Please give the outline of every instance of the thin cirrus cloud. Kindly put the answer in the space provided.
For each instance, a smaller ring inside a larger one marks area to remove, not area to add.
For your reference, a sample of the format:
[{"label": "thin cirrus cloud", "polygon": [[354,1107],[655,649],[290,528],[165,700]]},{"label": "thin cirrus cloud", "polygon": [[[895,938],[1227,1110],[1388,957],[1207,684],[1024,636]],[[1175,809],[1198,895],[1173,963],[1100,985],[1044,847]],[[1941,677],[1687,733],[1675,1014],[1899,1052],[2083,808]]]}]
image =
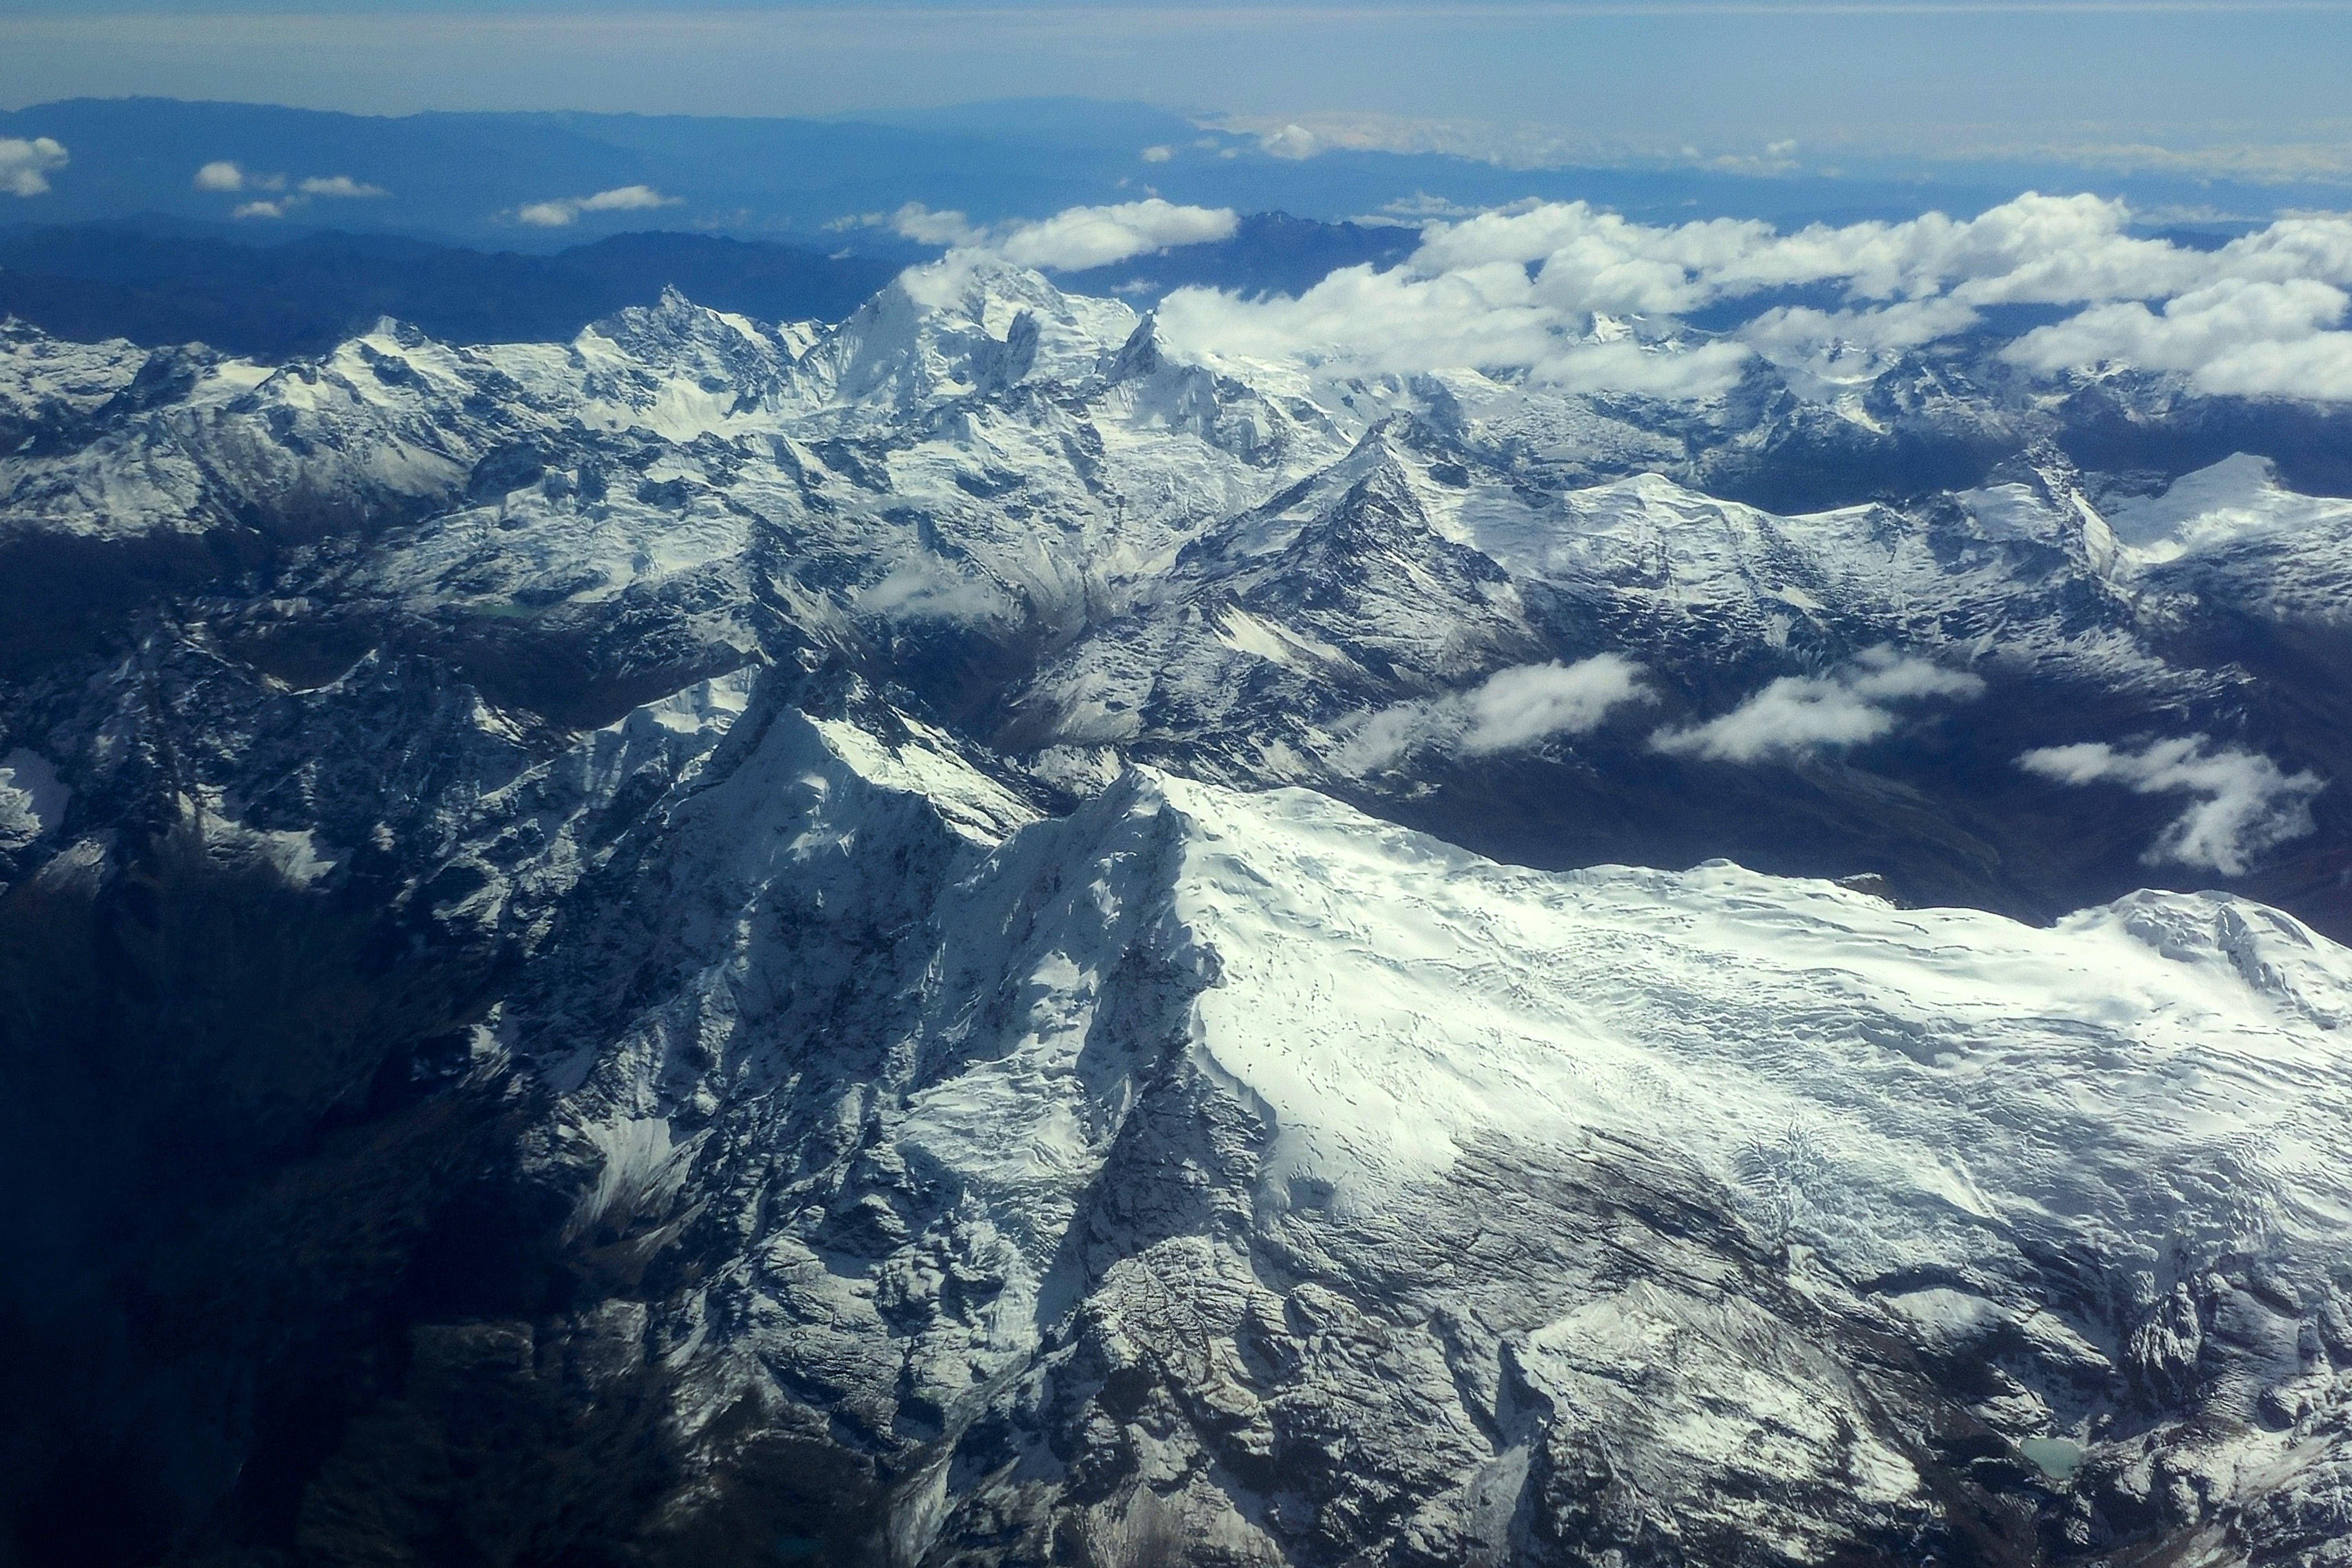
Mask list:
[{"label": "thin cirrus cloud", "polygon": [[2267,757],[2233,747],[2217,747],[2202,734],[2180,738],[2152,741],[2135,753],[2096,742],[2036,749],[2020,757],[2019,765],[2032,774],[2068,785],[2117,784],[2139,794],[2185,794],[2195,798],[2141,858],[2148,864],[2170,862],[2241,876],[2264,852],[2315,831],[2310,802],[2325,787],[2325,779],[2308,771],[2288,774]]},{"label": "thin cirrus cloud", "polygon": [[44,194],[51,188],[47,175],[66,166],[70,160],[65,146],[50,137],[30,138],[0,138],[0,191],[17,197],[29,198]]},{"label": "thin cirrus cloud", "polygon": [[385,197],[390,193],[385,188],[342,174],[304,177],[298,181],[282,172],[250,172],[233,160],[215,160],[199,166],[191,182],[200,191],[222,193],[243,193],[253,197],[232,209],[233,218],[278,218],[315,199],[360,199]]},{"label": "thin cirrus cloud", "polygon": [[1615,706],[1649,698],[1641,667],[1619,655],[1605,653],[1570,665],[1556,662],[1506,668],[1468,691],[1395,705],[1365,716],[1347,736],[1333,760],[1352,773],[1383,766],[1410,751],[1433,747],[1463,756],[1483,756],[1527,748],[1555,736],[1588,733],[1598,727]]},{"label": "thin cirrus cloud", "polygon": [[1969,701],[1983,694],[1984,682],[1973,674],[1948,669],[1882,645],[1864,652],[1850,664],[1824,676],[1789,676],[1777,679],[1731,711],[1697,726],[1660,730],[1651,739],[1655,750],[1703,759],[1744,764],[1864,744],[1891,734],[1899,720],[1896,705],[1937,698]]},{"label": "thin cirrus cloud", "polygon": [[[1402,267],[1342,268],[1297,298],[1252,298],[1201,287],[1176,290],[1160,307],[1161,342],[1194,357],[1305,358],[1346,371],[1498,371],[1570,391],[1610,390],[1698,400],[1726,392],[1760,360],[1789,369],[1821,368],[1830,356],[1881,356],[1976,328],[1988,307],[2023,304],[2083,307],[2075,315],[2017,339],[2003,350],[2013,362],[2042,375],[2120,363],[2179,373],[2199,392],[2352,398],[2352,334],[2338,329],[2352,276],[2352,216],[2324,214],[2284,218],[2210,252],[2130,234],[2131,211],[2121,202],[2028,193],[1967,220],[1943,215],[1780,232],[1763,222],[1721,219],[1669,226],[1639,224],[1580,203],[1538,203],[1423,226],[1422,245]],[[1728,336],[1687,331],[1674,319],[1699,308],[1797,286],[1841,285],[1846,299],[1837,309],[1766,308]],[[1644,329],[1628,332],[1616,319],[1642,319]]]},{"label": "thin cirrus cloud", "polygon": [[563,198],[527,204],[514,210],[515,220],[529,225],[546,227],[568,226],[575,222],[583,212],[646,211],[679,204],[682,198],[667,195],[651,186],[640,183],[609,189],[579,198]]},{"label": "thin cirrus cloud", "polygon": [[835,227],[884,227],[916,243],[991,251],[1016,265],[1051,270],[1081,270],[1179,246],[1231,238],[1239,226],[1234,209],[1180,205],[1156,197],[1131,203],[1070,208],[1043,220],[1017,220],[992,225],[975,225],[962,211],[935,211],[913,202],[887,214],[868,214],[840,221]]}]

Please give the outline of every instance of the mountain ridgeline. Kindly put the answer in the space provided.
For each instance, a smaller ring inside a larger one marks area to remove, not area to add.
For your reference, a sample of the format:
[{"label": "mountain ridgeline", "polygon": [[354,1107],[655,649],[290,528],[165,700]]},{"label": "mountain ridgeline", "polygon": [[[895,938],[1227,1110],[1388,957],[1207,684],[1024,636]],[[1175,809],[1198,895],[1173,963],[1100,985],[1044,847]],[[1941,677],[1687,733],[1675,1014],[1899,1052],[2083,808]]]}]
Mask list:
[{"label": "mountain ridgeline", "polygon": [[[866,284],[848,262],[664,235],[529,260],[319,237],[264,252],[183,246],[187,303],[329,267],[351,292],[211,346],[0,329],[0,1162],[26,1218],[2,1289],[0,1503],[16,1562],[47,1564],[1555,1564],[1617,1568],[2338,1563],[2352,1518],[2352,416],[2341,404],[2206,396],[2138,371],[2029,377],[1989,328],[1901,352],[1832,398],[1754,362],[1728,393],[1682,402],[1473,371],[1386,376],[1178,351],[1140,306],[1182,282],[1282,291],[1341,263],[1393,263],[1394,233],[1257,219],[1234,241],[1055,279],[969,252]],[[595,303],[693,266],[714,292]],[[338,311],[411,302],[328,343]]]},{"label": "mountain ridgeline", "polygon": [[[470,249],[404,236],[317,231],[268,242],[194,222],[149,219],[0,230],[0,318],[13,317],[51,336],[88,343],[120,339],[151,348],[200,342],[225,352],[268,361],[321,355],[389,315],[448,343],[566,341],[590,324],[630,306],[651,306],[672,287],[709,308],[770,320],[841,320],[919,252],[901,242],[830,255],[787,245],[662,230],[617,235],[548,255]],[[1233,237],[1073,274],[1070,287],[1148,300],[1182,285],[1297,293],[1342,266],[1396,264],[1412,250],[1417,230],[1322,223],[1263,213],[1243,219]]]}]

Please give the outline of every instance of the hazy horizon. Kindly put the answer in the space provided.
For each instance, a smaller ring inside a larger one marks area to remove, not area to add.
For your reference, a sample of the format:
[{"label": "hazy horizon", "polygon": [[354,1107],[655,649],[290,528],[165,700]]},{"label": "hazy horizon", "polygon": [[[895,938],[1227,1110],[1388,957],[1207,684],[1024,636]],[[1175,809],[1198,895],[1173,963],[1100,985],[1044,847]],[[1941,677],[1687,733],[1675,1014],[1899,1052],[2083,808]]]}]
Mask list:
[{"label": "hazy horizon", "polygon": [[882,5],[467,7],[373,3],[214,7],[37,1],[0,22],[0,104],[12,109],[68,98],[155,95],[387,114],[438,110],[533,110],[876,119],[1000,99],[1068,94],[1152,104],[1232,126],[1296,156],[1333,148],[1447,152],[1524,166],[1661,162],[1751,172],[1927,172],[1958,166],[2044,166],[2262,183],[2352,183],[2352,124],[2340,93],[2352,70],[2352,8],[2325,0],[1661,0],[1661,4],[1002,5],[957,0]]}]

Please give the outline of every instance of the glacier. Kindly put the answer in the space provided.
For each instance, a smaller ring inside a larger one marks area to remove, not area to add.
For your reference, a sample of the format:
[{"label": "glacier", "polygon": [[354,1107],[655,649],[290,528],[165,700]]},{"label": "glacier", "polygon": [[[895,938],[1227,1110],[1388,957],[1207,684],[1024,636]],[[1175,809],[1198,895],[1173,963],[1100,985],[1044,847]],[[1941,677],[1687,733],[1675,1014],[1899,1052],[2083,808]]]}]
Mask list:
[{"label": "glacier", "polygon": [[[1731,866],[1543,873],[1496,865],[1302,789],[1251,794],[1135,769],[1066,819],[1034,820],[934,733],[899,738],[784,711],[729,779],[685,804],[656,880],[684,904],[648,920],[676,994],[596,1051],[551,1132],[595,1177],[573,1221],[649,1250],[716,1224],[740,1265],[648,1305],[641,1333],[678,1368],[688,1429],[754,1401],[778,1427],[823,1417],[903,1464],[877,1467],[898,1561],[1031,1560],[1171,1526],[1219,1561],[1591,1562],[2037,1559],[2034,1540],[2091,1552],[2146,1526],[2257,1543],[2268,1562],[2338,1539],[2345,1437],[2350,955],[2280,913],[2224,895],[2137,894],[2044,929]],[[788,895],[800,939],[788,957],[740,914]],[[2053,1439],[2079,1445],[2081,1466],[2062,1490],[2023,1456]],[[889,928],[887,964],[845,964],[826,947]],[[562,1032],[509,1014],[512,1040]]]}]

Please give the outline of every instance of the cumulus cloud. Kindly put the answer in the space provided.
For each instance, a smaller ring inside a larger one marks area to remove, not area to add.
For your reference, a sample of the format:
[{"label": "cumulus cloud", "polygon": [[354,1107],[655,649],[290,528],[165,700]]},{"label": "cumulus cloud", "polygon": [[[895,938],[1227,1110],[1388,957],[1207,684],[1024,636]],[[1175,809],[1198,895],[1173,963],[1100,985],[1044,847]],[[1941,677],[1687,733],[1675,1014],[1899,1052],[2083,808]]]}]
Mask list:
[{"label": "cumulus cloud", "polygon": [[667,195],[651,186],[640,183],[610,189],[583,197],[556,199],[523,204],[512,214],[517,221],[535,226],[554,227],[570,225],[584,212],[651,210],[677,204],[683,199]]},{"label": "cumulus cloud", "polygon": [[1153,163],[1163,163],[1171,161],[1174,155],[1174,148],[1163,143],[1144,148],[1139,155],[1143,162]]},{"label": "cumulus cloud", "polygon": [[69,160],[66,147],[50,137],[0,138],[0,191],[16,196],[27,198],[44,194],[50,189],[47,174],[67,165]]},{"label": "cumulus cloud", "polygon": [[1850,664],[1823,677],[1779,677],[1731,712],[1693,727],[1660,730],[1651,739],[1655,749],[1707,759],[1746,764],[1774,757],[1854,746],[1879,738],[1894,730],[1898,718],[1892,705],[1931,698],[1973,699],[1985,689],[1980,678],[1882,646],[1864,652]]},{"label": "cumulus cloud", "polygon": [[2280,394],[2352,399],[2352,332],[2327,329],[2342,320],[2352,298],[2340,287],[2308,277],[2273,282],[2228,277],[2169,299],[2158,312],[2137,301],[2104,305],[2028,334],[2004,350],[2007,358],[2042,372],[2116,362],[2144,369],[2185,372],[2192,388],[2213,394]]},{"label": "cumulus cloud", "polygon": [[590,211],[623,210],[647,210],[675,204],[681,199],[665,195],[652,187],[639,183],[606,190],[581,199],[578,204],[581,209]]},{"label": "cumulus cloud", "polygon": [[[1977,328],[1989,306],[2027,304],[2084,307],[2074,318],[2027,335],[2010,350],[2018,362],[2044,374],[2115,361],[2182,372],[2200,392],[2352,397],[2352,336],[2336,329],[2352,278],[2352,216],[2292,216],[2210,252],[2130,234],[2131,211],[2120,201],[2029,193],[1967,219],[1935,214],[1903,222],[1810,226],[1784,234],[1761,222],[1721,218],[1676,225],[1643,225],[1580,203],[1529,203],[1424,225],[1421,247],[1400,267],[1342,269],[1297,298],[1252,298],[1195,287],[1171,294],[1159,313],[1163,344],[1202,357],[1295,357],[1370,371],[1506,370],[1563,386],[1702,398],[1728,389],[1757,354],[1785,366],[1825,367],[1850,357],[1878,358]],[[1784,289],[1829,285],[1845,296],[1837,308],[1763,307],[1735,334],[1700,334],[1675,325],[1690,311]]]},{"label": "cumulus cloud", "polygon": [[1369,716],[1349,734],[1336,760],[1354,772],[1380,767],[1412,750],[1432,745],[1465,756],[1479,756],[1525,748],[1555,735],[1586,733],[1598,727],[1613,706],[1647,697],[1640,667],[1614,653],[1603,653],[1567,666],[1557,662],[1513,667],[1498,672],[1472,690],[1433,699],[1395,705]]},{"label": "cumulus cloud", "polygon": [[836,229],[880,226],[923,246],[970,246],[985,243],[986,233],[960,210],[935,211],[919,203],[910,202],[890,213],[870,213],[838,220],[826,226]]},{"label": "cumulus cloud", "polygon": [[2266,757],[2236,748],[2214,748],[2209,737],[2200,735],[2154,742],[2135,753],[2095,742],[2037,749],[2021,756],[2019,766],[2038,776],[2074,786],[2113,782],[2142,794],[2186,794],[2198,798],[2158,839],[2142,859],[2151,864],[2168,861],[2240,876],[2264,852],[2315,831],[2309,802],[2326,785],[2314,772],[2286,773]]},{"label": "cumulus cloud", "polygon": [[1156,197],[1138,202],[1069,209],[1040,222],[1017,225],[996,243],[1005,258],[1022,266],[1073,270],[1108,265],[1132,256],[1173,246],[1217,241],[1233,236],[1239,224],[1233,209],[1179,205]]},{"label": "cumulus cloud", "polygon": [[1238,215],[1231,209],[1181,205],[1155,197],[1132,203],[1070,208],[1043,220],[1018,220],[989,226],[974,225],[961,210],[935,211],[912,202],[889,214],[871,214],[841,222],[837,226],[880,226],[920,244],[993,251],[1017,265],[1053,270],[1078,270],[1108,265],[1163,248],[1229,238],[1238,228]]},{"label": "cumulus cloud", "polygon": [[304,195],[334,199],[373,198],[390,194],[383,186],[357,181],[347,175],[304,178],[298,188]]},{"label": "cumulus cloud", "polygon": [[2124,204],[2085,195],[2056,197],[2030,193],[1966,220],[1934,213],[1899,223],[1813,225],[1786,235],[1758,220],[1714,219],[1671,226],[1642,225],[1581,203],[1536,204],[1490,213],[1432,232],[1413,265],[1423,272],[1502,262],[1541,267],[1545,296],[1564,306],[1624,312],[1675,312],[1770,288],[1839,282],[1858,300],[1919,298],[1948,291],[1966,304],[2062,303],[2161,296],[2195,285],[2224,253],[2200,253],[2126,233],[2130,213]]},{"label": "cumulus cloud", "polygon": [[278,218],[315,199],[350,199],[384,197],[390,193],[384,188],[341,174],[306,177],[295,183],[282,172],[261,173],[249,171],[232,160],[216,160],[199,166],[192,180],[197,190],[225,193],[271,193],[236,205],[231,215],[235,218]]},{"label": "cumulus cloud", "polygon": [[1490,263],[1424,276],[1402,267],[1382,273],[1364,265],[1337,271],[1298,297],[1245,299],[1234,294],[1198,288],[1179,289],[1163,300],[1158,315],[1161,340],[1178,351],[1261,358],[1302,357],[1360,369],[1401,372],[1454,368],[1528,371],[1540,382],[1576,391],[1624,390],[1666,398],[1698,398],[1717,394],[1737,382],[1750,350],[1736,341],[1641,341],[1629,337],[1601,338],[1580,319],[1545,302],[1523,265]]},{"label": "cumulus cloud", "polygon": [[1263,132],[1260,136],[1261,150],[1275,157],[1292,160],[1302,160],[1313,157],[1323,148],[1315,133],[1296,123],[1286,123],[1277,128]]},{"label": "cumulus cloud", "polygon": [[1738,329],[1738,339],[1776,363],[1827,369],[1849,358],[1875,361],[1891,352],[1915,348],[1969,329],[1981,319],[1976,308],[1948,296],[1898,303],[1875,309],[1844,309],[1833,312],[1798,307],[1775,307]]}]

